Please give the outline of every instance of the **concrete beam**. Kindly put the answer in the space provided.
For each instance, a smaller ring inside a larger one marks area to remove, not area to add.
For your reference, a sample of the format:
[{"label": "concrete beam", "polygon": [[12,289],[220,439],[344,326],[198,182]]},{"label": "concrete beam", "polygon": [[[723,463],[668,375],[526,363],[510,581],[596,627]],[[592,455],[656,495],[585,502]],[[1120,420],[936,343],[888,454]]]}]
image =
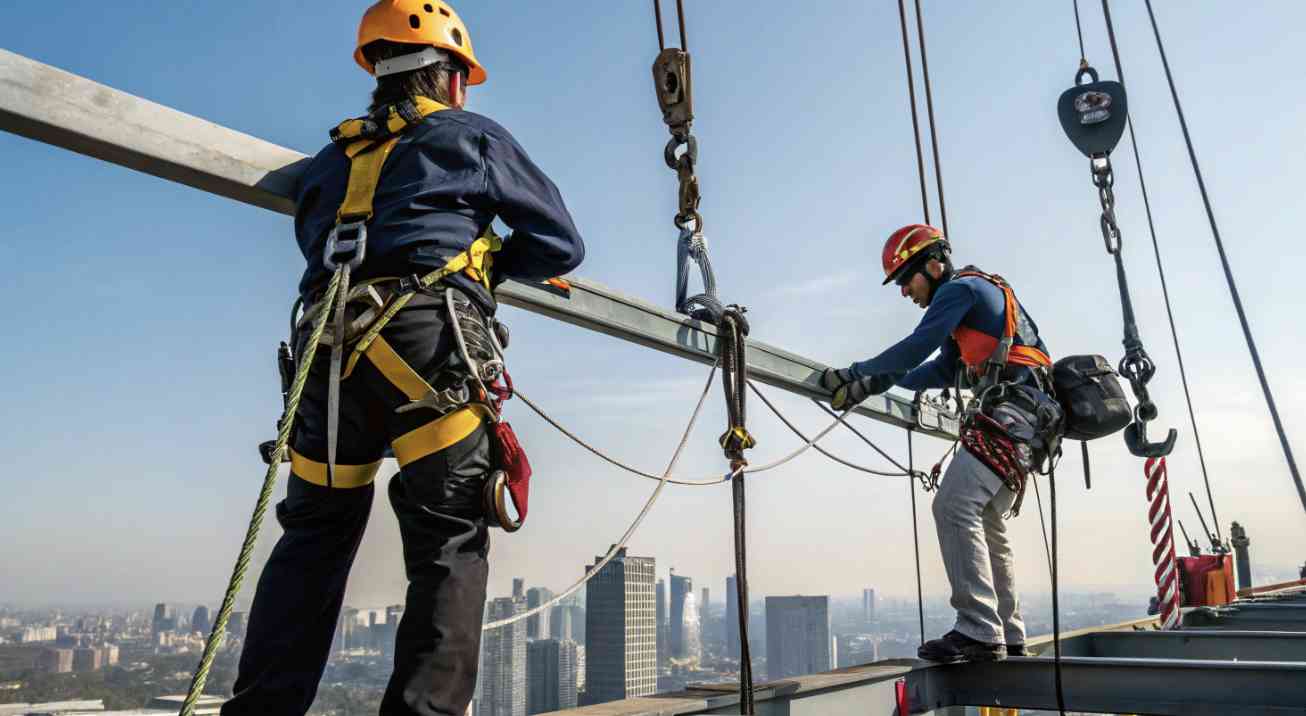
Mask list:
[{"label": "concrete beam", "polygon": [[[114,89],[5,50],[0,50],[0,129],[283,214],[294,213],[291,198],[295,181],[307,160],[305,155]],[[709,364],[715,360],[716,338],[713,327],[581,278],[569,278],[573,288],[570,298],[510,281],[497,291],[503,303],[677,356]],[[760,382],[808,397],[823,395],[817,380],[823,364],[758,341],[749,340],[749,369]],[[917,428],[921,433],[949,439],[957,436],[956,420],[930,413],[922,426],[911,401],[898,396],[885,395],[873,397],[856,410],[858,414],[902,428]]]}]

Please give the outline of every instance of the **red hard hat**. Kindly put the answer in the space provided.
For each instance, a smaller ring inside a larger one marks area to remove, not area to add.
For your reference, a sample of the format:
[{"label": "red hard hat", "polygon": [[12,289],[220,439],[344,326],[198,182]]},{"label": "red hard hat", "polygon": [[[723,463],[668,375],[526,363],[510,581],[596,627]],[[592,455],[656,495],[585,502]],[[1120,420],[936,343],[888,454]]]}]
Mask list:
[{"label": "red hard hat", "polygon": [[882,255],[882,261],[885,274],[884,286],[894,280],[921,251],[932,245],[942,243],[946,248],[947,242],[940,229],[924,224],[911,224],[894,231],[885,243]]}]

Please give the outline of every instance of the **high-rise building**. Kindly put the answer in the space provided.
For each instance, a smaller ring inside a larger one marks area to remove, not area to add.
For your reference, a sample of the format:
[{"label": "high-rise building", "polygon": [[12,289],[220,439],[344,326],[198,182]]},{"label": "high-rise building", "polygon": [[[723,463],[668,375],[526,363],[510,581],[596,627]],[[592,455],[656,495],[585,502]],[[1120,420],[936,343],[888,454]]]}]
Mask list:
[{"label": "high-rise building", "polygon": [[765,599],[767,643],[767,678],[774,679],[829,671],[834,665],[828,596],[795,596],[769,597]]},{"label": "high-rise building", "polygon": [[235,611],[231,613],[227,626],[227,633],[238,638],[244,638],[245,632],[246,612]]},{"label": "high-rise building", "polygon": [[106,667],[111,666],[116,666],[119,662],[119,647],[115,644],[106,644],[101,647],[101,658],[102,666]]},{"label": "high-rise building", "polygon": [[99,670],[102,665],[102,655],[100,650],[92,647],[79,647],[73,650],[73,659],[72,663],[73,671],[78,672],[91,672]]},{"label": "high-rise building", "polygon": [[577,644],[577,681],[578,691],[584,691],[587,685],[586,678],[586,648],[584,644]]},{"label": "high-rise building", "polygon": [[725,631],[726,657],[739,660],[741,651],[739,625],[737,580],[735,574],[726,578]]},{"label": "high-rise building", "polygon": [[170,609],[165,603],[157,603],[154,609],[152,624],[152,633],[155,634],[167,630],[167,622],[170,617]]},{"label": "high-rise building", "polygon": [[[526,686],[527,658],[525,624],[518,622],[483,633],[482,701],[478,713],[484,716],[526,716],[527,692]],[[513,598],[497,598],[489,602],[488,620],[493,621],[514,616],[524,610],[524,601]]]},{"label": "high-rise building", "polygon": [[863,621],[868,624],[875,622],[875,613],[876,593],[873,588],[863,589],[862,596],[862,601]]},{"label": "high-rise building", "polygon": [[577,644],[572,640],[538,639],[527,644],[528,714],[538,714],[577,707]]},{"label": "high-rise building", "polygon": [[701,588],[701,599],[699,605],[699,614],[701,619],[706,620],[707,615],[710,602],[710,588],[705,586]]},{"label": "high-rise building", "polygon": [[584,606],[578,604],[569,606],[571,623],[571,638],[583,647],[586,642],[586,612]]},{"label": "high-rise building", "polygon": [[656,653],[657,662],[660,669],[665,664],[669,654],[669,637],[666,592],[666,585],[664,580],[660,579],[656,582],[655,610],[657,646]]},{"label": "high-rise building", "polygon": [[693,600],[692,578],[676,575],[674,568],[670,572],[669,653],[670,658],[683,659],[689,656],[685,637],[687,633],[685,614],[686,603]]},{"label": "high-rise building", "polygon": [[207,606],[201,605],[194,610],[191,620],[191,631],[197,631],[206,635],[210,632],[212,625],[210,611]]},{"label": "high-rise building", "polygon": [[[528,639],[543,639],[550,637],[550,629],[549,620],[551,615],[548,609],[538,614],[526,618],[526,635]],[[527,607],[533,609],[547,602],[555,596],[551,590],[542,587],[530,588],[526,593]]]},{"label": "high-rise building", "polygon": [[872,663],[878,659],[877,643],[871,634],[849,634],[836,637],[838,645],[835,661],[837,668],[842,668]]},{"label": "high-rise building", "polygon": [[574,631],[573,622],[573,607],[563,604],[556,604],[549,610],[548,637],[552,639],[577,641]]},{"label": "high-rise building", "polygon": [[520,599],[525,597],[525,583],[524,578],[518,577],[514,577],[512,583],[512,597],[515,599]]},{"label": "high-rise building", "polygon": [[72,671],[74,654],[72,649],[54,648],[42,649],[38,657],[38,668],[44,673],[68,673]]},{"label": "high-rise building", "polygon": [[[656,693],[657,687],[655,589],[655,558],[628,556],[624,548],[588,582],[586,596],[586,703],[591,704]],[[594,566],[586,566],[587,572]]]}]

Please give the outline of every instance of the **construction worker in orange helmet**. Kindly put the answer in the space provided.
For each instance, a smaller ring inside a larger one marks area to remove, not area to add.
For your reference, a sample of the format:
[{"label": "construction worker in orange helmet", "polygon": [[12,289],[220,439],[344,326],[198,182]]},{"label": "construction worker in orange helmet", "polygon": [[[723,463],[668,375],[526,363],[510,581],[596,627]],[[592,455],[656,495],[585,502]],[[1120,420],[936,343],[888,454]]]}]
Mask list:
[{"label": "construction worker in orange helmet", "polygon": [[892,232],[881,253],[886,285],[894,282],[902,296],[926,311],[913,333],[872,358],[822,373],[821,385],[831,393],[832,406],[843,411],[896,385],[913,391],[953,387],[970,389],[985,399],[971,402],[963,418],[960,448],[941,481],[932,507],[956,616],[954,628],[941,638],[928,641],[919,649],[920,658],[937,661],[994,660],[1025,653],[1025,630],[1015,589],[1014,559],[1003,518],[1018,511],[1027,476],[1054,451],[1060,412],[1049,395],[1051,362],[1035,325],[1003,278],[971,267],[953,270],[950,243],[937,228],[915,223]]},{"label": "construction worker in orange helmet", "polygon": [[[439,0],[381,0],[365,11],[353,59],[377,80],[367,115],[343,121],[330,132],[332,141],[309,162],[296,187],[295,236],[307,263],[298,287],[305,309],[299,327],[311,326],[324,305],[340,318],[329,321],[306,378],[289,451],[291,476],[276,515],[284,532],[263,569],[251,608],[233,696],[221,709],[224,716],[301,716],[310,710],[336,634],[349,573],[368,520],[377,471],[389,448],[400,467],[387,488],[399,525],[407,580],[406,605],[392,634],[394,667],[380,706],[381,716],[464,715],[477,681],[491,528],[516,529],[525,513],[524,493],[511,492],[518,516],[507,515],[502,501],[519,483],[504,481],[525,460],[505,449],[512,429],[498,419],[507,335],[495,317],[495,288],[506,278],[539,282],[573,270],[584,258],[584,245],[557,188],[503,126],[464,109],[468,87],[487,80],[466,25],[448,4]],[[301,358],[311,330],[295,330],[293,358]],[[497,218],[513,231],[501,239],[490,228]]]}]

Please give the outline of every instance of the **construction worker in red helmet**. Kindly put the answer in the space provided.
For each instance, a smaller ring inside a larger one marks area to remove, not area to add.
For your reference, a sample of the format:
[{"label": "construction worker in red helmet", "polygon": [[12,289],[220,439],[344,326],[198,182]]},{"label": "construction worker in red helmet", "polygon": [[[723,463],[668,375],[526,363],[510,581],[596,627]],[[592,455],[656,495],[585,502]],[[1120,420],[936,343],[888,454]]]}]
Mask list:
[{"label": "construction worker in red helmet", "polygon": [[954,387],[973,391],[963,418],[960,449],[944,474],[932,507],[956,616],[954,628],[942,637],[927,642],[919,648],[919,657],[932,661],[995,660],[1025,653],[1025,631],[1015,587],[1014,558],[1003,520],[1018,511],[1027,476],[1055,451],[1060,412],[1050,397],[1050,360],[1037,328],[1004,279],[971,267],[954,271],[950,243],[936,227],[915,223],[892,232],[881,253],[886,285],[894,282],[901,294],[926,311],[914,332],[874,357],[840,369],[827,369],[820,379],[835,409],[845,410],[894,386],[916,391]]},{"label": "construction worker in red helmet", "polygon": [[[505,424],[496,418],[501,394],[491,390],[504,375],[505,332],[495,318],[495,287],[506,278],[537,282],[572,271],[584,257],[584,245],[558,190],[504,127],[463,108],[469,87],[487,80],[465,24],[442,0],[381,0],[365,11],[353,59],[377,80],[367,115],[343,121],[330,132],[332,141],[309,162],[296,189],[295,235],[308,264],[299,286],[307,327],[327,305],[334,316],[309,371],[290,444],[291,476],[276,515],[284,532],[262,571],[250,612],[233,697],[222,706],[223,716],[301,716],[309,711],[331,650],[350,570],[369,516],[375,475],[388,447],[400,465],[387,490],[400,527],[407,580],[406,605],[395,630],[394,667],[380,707],[382,716],[463,715],[472,699],[477,676],[487,579],[490,527],[509,527],[502,507]],[[299,357],[312,331],[300,330],[292,342]],[[490,228],[497,217],[513,231],[501,239]],[[512,493],[522,517],[526,502]],[[338,287],[332,304],[326,287]]]}]

